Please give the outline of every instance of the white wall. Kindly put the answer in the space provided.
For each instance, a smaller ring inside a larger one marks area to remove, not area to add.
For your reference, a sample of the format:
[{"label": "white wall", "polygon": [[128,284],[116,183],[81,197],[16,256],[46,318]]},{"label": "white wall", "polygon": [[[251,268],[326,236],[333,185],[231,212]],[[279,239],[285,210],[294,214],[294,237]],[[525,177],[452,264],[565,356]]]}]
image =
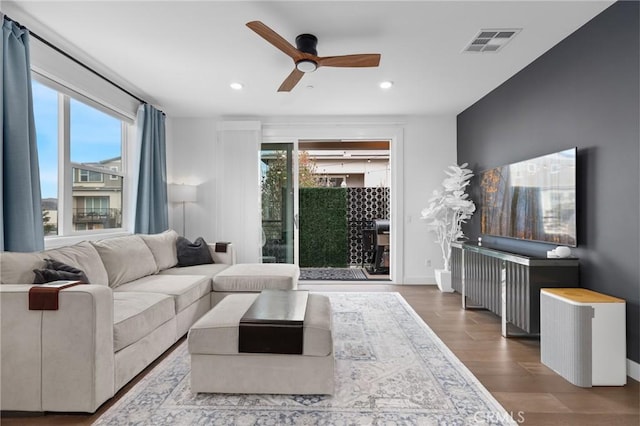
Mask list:
[{"label": "white wall", "polygon": [[[202,119],[194,118],[169,119],[166,124],[167,156],[167,179],[169,183],[197,185],[197,203],[190,203],[186,205],[186,237],[192,240],[200,236],[209,242],[216,242],[214,213],[216,206],[216,194],[215,189],[216,173],[215,166],[217,136],[216,129],[217,119],[213,118]],[[182,234],[182,208],[180,204],[170,203],[169,208],[169,221],[170,227]]]},{"label": "white wall", "polygon": [[[456,163],[456,116],[439,117],[411,117],[408,121],[405,130],[404,169],[404,200],[405,222],[404,231],[405,257],[404,262],[405,268],[404,283],[409,284],[435,283],[434,270],[444,266],[440,248],[434,241],[435,237],[427,231],[426,225],[420,218],[420,212],[426,207],[433,190],[439,188],[445,176],[443,170],[449,165]],[[427,260],[431,260],[432,267],[426,267]]]},{"label": "white wall", "polygon": [[[332,123],[332,131],[359,123],[370,125],[381,123],[392,123],[400,127],[403,131],[401,168],[398,172],[403,184],[402,204],[399,208],[399,216],[403,218],[402,235],[398,236],[403,248],[403,258],[398,260],[400,283],[413,284],[431,284],[435,283],[433,268],[443,267],[443,262],[439,247],[428,232],[424,223],[419,219],[421,210],[425,207],[433,190],[439,187],[444,177],[443,171],[447,166],[456,162],[456,118],[452,115],[440,117],[420,116],[394,117],[263,117],[258,119],[264,127],[299,128],[305,123],[315,127],[319,123]],[[169,182],[198,184],[198,203],[187,207],[187,237],[191,239],[202,235],[208,242],[225,238],[216,234],[216,230],[224,229],[228,224],[219,222],[214,213],[220,206],[216,205],[216,178],[224,185],[225,176],[217,174],[213,165],[218,161],[231,165],[252,159],[233,158],[233,153],[225,155],[216,136],[217,124],[223,120],[218,117],[206,118],[174,118],[168,120],[167,131],[168,172]],[[175,206],[170,211],[170,225],[179,232],[182,228],[181,210]],[[431,260],[433,267],[426,267],[426,260]],[[224,157],[215,159],[218,154]]]}]

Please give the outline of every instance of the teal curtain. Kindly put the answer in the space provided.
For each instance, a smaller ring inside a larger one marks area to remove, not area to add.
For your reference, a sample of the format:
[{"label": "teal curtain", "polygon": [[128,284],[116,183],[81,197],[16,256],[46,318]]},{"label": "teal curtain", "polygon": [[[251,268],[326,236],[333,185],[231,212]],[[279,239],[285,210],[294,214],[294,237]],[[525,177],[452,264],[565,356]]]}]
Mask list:
[{"label": "teal curtain", "polygon": [[164,113],[147,104],[143,104],[139,107],[137,115],[138,131],[138,141],[141,148],[135,226],[135,232],[147,234],[158,233],[168,229],[168,212],[166,166],[165,121]]},{"label": "teal curtain", "polygon": [[44,234],[42,216],[40,183],[31,81],[29,51],[29,31],[3,17],[2,22],[3,37],[1,51],[2,62],[0,79],[2,83],[0,109],[0,119],[3,127],[0,140],[2,172],[0,178],[2,210],[0,208],[0,250],[26,252],[43,250],[44,246]]}]

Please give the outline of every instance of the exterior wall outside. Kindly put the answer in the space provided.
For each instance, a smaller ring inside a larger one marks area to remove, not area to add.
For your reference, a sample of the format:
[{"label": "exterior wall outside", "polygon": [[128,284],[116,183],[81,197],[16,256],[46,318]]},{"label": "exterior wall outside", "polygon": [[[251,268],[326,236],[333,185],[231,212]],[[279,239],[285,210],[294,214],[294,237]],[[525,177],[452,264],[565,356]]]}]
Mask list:
[{"label": "exterior wall outside", "polygon": [[82,181],[82,169],[74,167],[72,194],[73,217],[72,222],[74,230],[84,230],[118,228],[122,226],[123,181],[120,177],[108,174],[108,171],[118,171],[122,169],[121,158],[120,157],[89,165],[105,169],[105,173],[99,174],[101,180],[93,181]]},{"label": "exterior wall outside", "polygon": [[[92,180],[82,181],[87,178],[86,169],[74,168],[72,174],[73,178],[72,189],[72,226],[74,231],[79,231],[118,228],[123,226],[122,208],[123,204],[123,182],[122,177],[108,174],[108,171],[118,171],[122,170],[121,158],[119,157],[96,164],[89,164],[93,167],[106,168],[106,173],[99,173],[92,171]],[[48,214],[48,224],[58,227],[58,209],[53,207],[43,209],[43,213]],[[57,229],[47,231],[47,235],[57,235]],[[53,203],[57,205],[57,199]]]},{"label": "exterior wall outside", "polygon": [[362,160],[334,159],[317,159],[315,162],[315,173],[320,177],[327,176],[331,177],[335,176],[340,178],[345,177],[346,181],[348,187],[390,187],[390,169],[388,160],[383,160],[371,159],[370,161]]}]

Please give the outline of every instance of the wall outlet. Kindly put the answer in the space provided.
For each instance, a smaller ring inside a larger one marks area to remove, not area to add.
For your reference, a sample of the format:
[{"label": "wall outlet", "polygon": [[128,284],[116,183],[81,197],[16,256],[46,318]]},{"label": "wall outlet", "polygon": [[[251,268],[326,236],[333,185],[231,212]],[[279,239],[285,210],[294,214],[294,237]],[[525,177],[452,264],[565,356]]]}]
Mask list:
[{"label": "wall outlet", "polygon": [[427,259],[425,262],[425,264],[427,267],[431,267],[432,265],[431,259]]}]

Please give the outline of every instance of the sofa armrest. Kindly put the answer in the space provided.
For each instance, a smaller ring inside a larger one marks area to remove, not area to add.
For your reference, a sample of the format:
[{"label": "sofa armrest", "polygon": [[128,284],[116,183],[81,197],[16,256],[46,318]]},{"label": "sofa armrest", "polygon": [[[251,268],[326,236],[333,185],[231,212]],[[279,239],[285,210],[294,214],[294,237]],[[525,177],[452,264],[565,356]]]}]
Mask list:
[{"label": "sofa armrest", "polygon": [[210,253],[215,263],[226,264],[231,265],[236,263],[236,251],[234,245],[231,243],[226,243],[226,252],[216,252],[215,248],[217,243],[208,243]]},{"label": "sofa armrest", "polygon": [[114,395],[113,310],[113,295],[110,287],[99,285],[80,285],[67,288],[59,291],[59,310],[29,310],[28,296],[30,285],[0,285],[0,319],[1,377],[0,406],[2,410],[21,411],[45,411],[94,412],[105,401]]}]

